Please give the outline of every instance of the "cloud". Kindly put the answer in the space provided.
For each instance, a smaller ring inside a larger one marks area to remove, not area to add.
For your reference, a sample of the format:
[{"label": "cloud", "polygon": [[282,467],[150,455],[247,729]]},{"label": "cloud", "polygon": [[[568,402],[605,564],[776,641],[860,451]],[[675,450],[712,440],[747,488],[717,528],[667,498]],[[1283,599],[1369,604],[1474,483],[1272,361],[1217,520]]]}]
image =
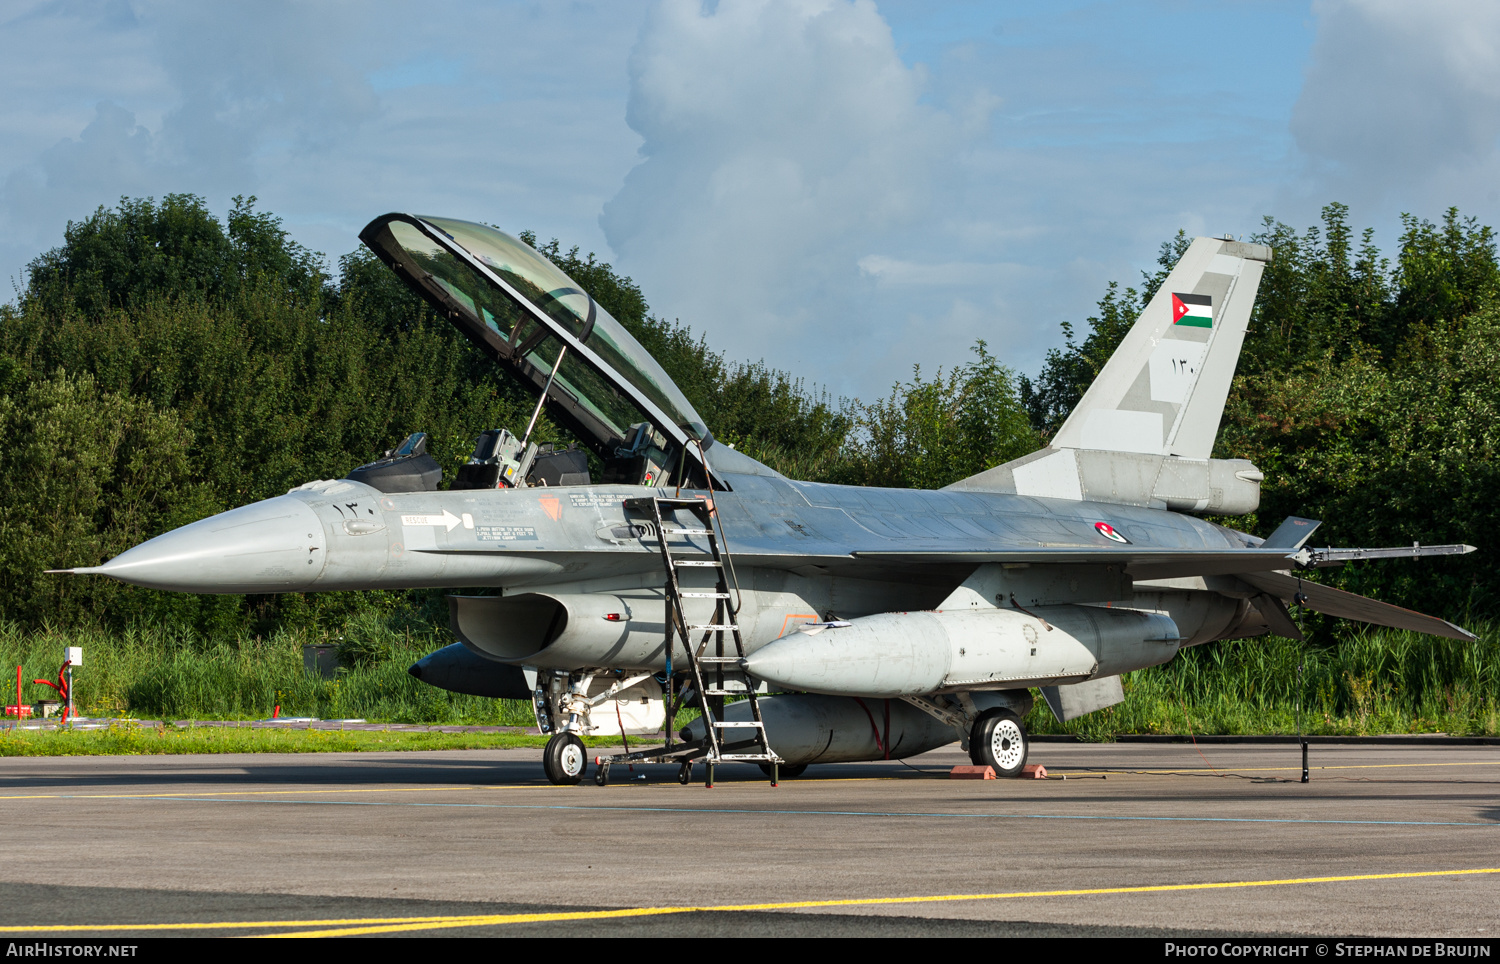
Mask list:
[{"label": "cloud", "polygon": [[320,3],[206,4],[165,0],[52,0],[30,4],[0,25],[0,83],[10,96],[0,103],[0,278],[14,278],[37,253],[61,243],[64,224],[127,196],[198,193],[222,216],[234,194],[258,194],[260,208],[282,216],[297,240],[335,256],[357,246],[356,233],[370,218],[393,209],[415,210],[490,221],[606,251],[597,221],[599,210],[633,164],[639,140],[624,123],[626,58],[640,28],[640,3],[552,5],[524,2],[434,6],[413,19],[409,5],[383,0]]},{"label": "cloud", "polygon": [[1430,213],[1430,207],[1479,200],[1494,209],[1492,191],[1474,190],[1500,172],[1500,7],[1457,0],[1434,0],[1416,5],[1398,0],[1322,0],[1313,6],[1319,21],[1305,86],[1293,112],[1290,128],[1308,159],[1315,188],[1372,206],[1397,205]]},{"label": "cloud", "polygon": [[859,259],[858,266],[862,273],[875,279],[880,285],[900,285],[952,287],[993,284],[998,280],[1026,273],[1024,269],[1012,264],[959,261],[939,262],[919,262],[878,255],[869,255]]},{"label": "cloud", "polygon": [[[7,24],[7,54],[34,70],[53,71],[53,85],[39,94],[59,100],[67,116],[71,98],[93,94],[93,117],[74,135],[57,138],[6,172],[0,186],[0,214],[8,231],[3,253],[7,269],[60,242],[62,224],[125,196],[204,195],[223,206],[230,195],[257,193],[268,147],[307,158],[372,118],[376,100],[368,81],[335,58],[329,58],[323,39],[337,30],[339,11],[329,7],[268,3],[247,7],[189,4],[66,3],[42,4]],[[62,65],[43,64],[31,51],[39,42],[64,52]],[[7,141],[16,146],[16,128],[26,126],[25,114],[5,116]]]},{"label": "cloud", "polygon": [[807,324],[822,311],[848,300],[863,284],[858,263],[883,238],[928,215],[936,170],[959,144],[961,124],[923,101],[924,74],[900,61],[887,25],[869,0],[794,3],[787,0],[722,0],[712,11],[688,0],[668,0],[649,13],[630,61],[629,125],[643,138],[642,159],[604,210],[600,225],[623,265],[645,283],[657,308],[708,332],[713,343],[740,357],[764,354],[768,339],[786,338],[809,350]]},{"label": "cloud", "polygon": [[254,184],[256,157],[276,144],[303,156],[324,151],[349,136],[378,113],[378,102],[369,79],[343,57],[329,56],[327,38],[338,35],[354,8],[270,0],[245,7],[196,4],[175,7],[156,33],[159,55],[183,100],[166,118],[161,136],[187,177],[220,187],[227,183]]},{"label": "cloud", "polygon": [[[845,392],[871,397],[911,371],[961,363],[978,337],[1015,368],[1034,372],[1064,319],[1081,324],[1111,278],[1133,284],[1174,231],[1249,234],[1266,212],[1303,225],[1357,178],[1429,217],[1495,191],[1488,11],[1455,6],[1321,5],[1306,92],[1300,86],[1315,35],[1303,0],[1231,4],[1103,5],[1091,2],[937,5],[889,0],[690,0],[428,5],[420,18],[392,0],[232,5],[166,0],[13,0],[0,31],[0,130],[0,279],[61,240],[63,224],[125,196],[200,193],[221,214],[234,194],[257,194],[304,245],[336,255],[352,249],[360,226],[389,209],[470,217],[592,249],[634,276],[657,312],[686,321],[732,358],[763,359]],[[1381,109],[1358,99],[1367,85],[1416,121],[1417,136],[1382,130]],[[1161,51],[1191,48],[1205,36],[1236,38],[1214,48],[1214,71]],[[1307,203],[1275,200],[1300,173]],[[1454,106],[1422,117],[1423,98]],[[1424,154],[1423,139],[1445,145],[1436,161]],[[1406,36],[1421,50],[1399,61]],[[1297,142],[1287,127],[1298,102]]]},{"label": "cloud", "polygon": [[[664,0],[649,13],[630,61],[629,123],[642,139],[640,160],[599,221],[623,268],[637,278],[656,311],[690,324],[731,357],[766,359],[854,395],[876,394],[920,360],[926,369],[961,363],[982,338],[1011,366],[1033,372],[1059,339],[1058,321],[1083,322],[1111,278],[1132,285],[1175,231],[1248,234],[1257,227],[1292,144],[1285,128],[1310,34],[1299,3],[1127,8],[1100,4],[931,5],[827,0],[721,0],[715,7],[690,0]],[[1215,70],[1160,52],[1189,48],[1204,36],[1240,38],[1215,49]]]},{"label": "cloud", "polygon": [[97,104],[94,118],[76,138],[65,138],[41,153],[36,164],[10,172],[0,190],[6,216],[21,223],[46,218],[64,196],[89,195],[103,199],[138,192],[151,184],[150,170],[156,162],[157,148],[150,132],[136,123],[135,115],[109,100]]}]

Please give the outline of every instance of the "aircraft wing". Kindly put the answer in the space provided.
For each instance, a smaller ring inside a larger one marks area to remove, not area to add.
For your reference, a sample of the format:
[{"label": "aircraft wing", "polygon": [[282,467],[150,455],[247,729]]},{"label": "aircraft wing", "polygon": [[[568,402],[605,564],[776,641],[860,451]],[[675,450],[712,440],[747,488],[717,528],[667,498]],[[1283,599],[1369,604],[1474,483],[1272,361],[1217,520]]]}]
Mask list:
[{"label": "aircraft wing", "polygon": [[1012,548],[996,551],[955,551],[938,549],[929,551],[854,551],[854,557],[860,560],[914,565],[939,564],[1027,563],[1037,565],[1090,564],[1124,564],[1129,575],[1138,580],[1213,575],[1235,575],[1285,569],[1291,560],[1290,551],[1284,548],[1198,549],[1131,547],[1127,550],[1084,547],[1038,547],[1034,548]]},{"label": "aircraft wing", "polygon": [[1475,635],[1448,621],[1409,610],[1352,593],[1302,580],[1286,571],[1246,572],[1239,573],[1240,580],[1264,592],[1291,603],[1300,592],[1304,606],[1329,615],[1389,627],[1466,641],[1478,639]]}]

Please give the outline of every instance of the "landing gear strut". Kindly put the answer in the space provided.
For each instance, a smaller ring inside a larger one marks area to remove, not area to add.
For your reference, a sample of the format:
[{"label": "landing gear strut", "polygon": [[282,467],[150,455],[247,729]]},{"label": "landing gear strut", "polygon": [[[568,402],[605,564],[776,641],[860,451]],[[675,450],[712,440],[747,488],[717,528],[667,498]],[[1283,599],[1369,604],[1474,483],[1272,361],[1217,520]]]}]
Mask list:
[{"label": "landing gear strut", "polygon": [[546,776],[553,785],[575,785],[581,782],[587,767],[587,758],[585,746],[577,736],[571,733],[557,733],[550,738],[544,751],[543,764]]}]

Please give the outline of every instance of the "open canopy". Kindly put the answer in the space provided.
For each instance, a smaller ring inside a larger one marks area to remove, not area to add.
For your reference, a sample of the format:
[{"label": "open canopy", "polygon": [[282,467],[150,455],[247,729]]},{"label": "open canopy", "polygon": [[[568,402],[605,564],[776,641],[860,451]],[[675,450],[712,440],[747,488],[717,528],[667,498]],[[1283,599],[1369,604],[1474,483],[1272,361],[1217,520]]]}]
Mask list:
[{"label": "open canopy", "polygon": [[701,454],[690,439],[712,444],[701,418],[674,383],[628,331],[553,263],[525,242],[494,228],[468,221],[394,213],[375,219],[359,235],[363,242],[478,346],[536,392],[546,391],[549,407],[607,462],[634,444],[632,428],[643,423],[653,426],[669,448],[687,449],[695,462]]}]

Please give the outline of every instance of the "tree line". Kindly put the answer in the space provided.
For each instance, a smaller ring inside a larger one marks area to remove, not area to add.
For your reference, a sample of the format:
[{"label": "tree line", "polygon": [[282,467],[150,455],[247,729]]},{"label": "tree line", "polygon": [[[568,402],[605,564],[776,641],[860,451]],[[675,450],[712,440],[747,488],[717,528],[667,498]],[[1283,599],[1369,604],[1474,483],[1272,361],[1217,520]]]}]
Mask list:
[{"label": "tree line", "polygon": [[[1500,472],[1495,465],[1500,428],[1500,320],[1495,301],[1500,282],[1494,231],[1450,208],[1437,223],[1404,214],[1394,256],[1382,254],[1370,228],[1354,233],[1345,204],[1330,204],[1321,211],[1321,224],[1301,231],[1268,217],[1251,240],[1274,247],[1274,258],[1265,271],[1217,441],[1214,457],[1251,459],[1266,475],[1258,514],[1218,522],[1264,536],[1289,514],[1319,519],[1318,544],[1352,546],[1470,543],[1480,551],[1458,559],[1356,564],[1318,574],[1319,581],[1460,621],[1500,617],[1500,577],[1494,570],[1490,535],[1500,523]],[[1144,273],[1137,289],[1110,284],[1083,336],[1064,323],[1065,345],[1049,354],[1037,379],[1021,379],[1020,394],[1032,422],[1044,435],[1056,430],[1133,323],[1135,317],[1190,241],[1183,233],[1161,245],[1156,272]]]},{"label": "tree line", "polygon": [[[338,478],[413,430],[427,431],[450,480],[481,429],[523,424],[533,403],[363,248],[341,256],[335,274],[248,198],[237,198],[223,222],[193,195],[126,200],[67,226],[62,245],[35,258],[18,301],[0,310],[0,619],[28,627],[175,625],[213,636],[267,634],[282,626],[338,625],[357,615],[436,607],[440,594],[386,592],[197,597],[41,574],[42,569],[94,565],[157,533],[319,478]],[[1274,246],[1215,454],[1253,459],[1267,474],[1261,512],[1224,523],[1264,535],[1288,513],[1322,518],[1333,545],[1482,540],[1494,514],[1496,267],[1493,232],[1450,211],[1438,225],[1408,217],[1394,262],[1379,253],[1368,230],[1356,246],[1343,206],[1329,205],[1321,226],[1299,232],[1269,218],[1254,239]],[[727,359],[688,326],[653,315],[640,287],[594,255],[524,234],[643,342],[698,409],[716,436],[793,477],[849,484],[935,488],[1034,450],[1060,425],[1189,240],[1183,234],[1162,244],[1158,268],[1134,288],[1111,284],[1082,332],[1064,322],[1065,345],[1049,354],[1037,378],[1018,376],[978,342],[968,363],[926,376],[920,369],[875,402],[835,398],[768,364]],[[1445,615],[1492,616],[1500,587],[1480,554],[1452,562],[1353,567],[1334,577],[1355,589],[1422,609],[1439,593]],[[563,429],[543,421],[539,439],[567,442]]]}]

